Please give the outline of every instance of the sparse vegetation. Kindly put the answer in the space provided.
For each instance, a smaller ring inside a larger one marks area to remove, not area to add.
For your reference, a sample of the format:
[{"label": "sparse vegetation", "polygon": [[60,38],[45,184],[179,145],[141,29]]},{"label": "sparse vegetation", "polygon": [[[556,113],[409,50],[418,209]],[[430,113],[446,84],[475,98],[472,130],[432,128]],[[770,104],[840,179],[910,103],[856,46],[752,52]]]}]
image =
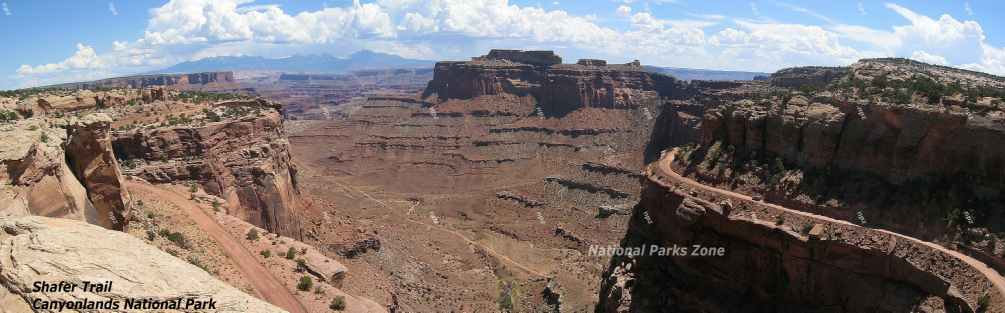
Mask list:
[{"label": "sparse vegetation", "polygon": [[171,232],[165,229],[161,229],[161,233],[160,234],[168,240],[174,243],[178,246],[187,250],[191,248],[191,244],[187,238],[182,233],[178,232]]},{"label": "sparse vegetation", "polygon": [[251,228],[246,235],[247,240],[252,241],[257,241],[259,238],[259,234],[256,228]]},{"label": "sparse vegetation", "polygon": [[289,247],[289,248],[285,255],[286,259],[292,260],[294,259],[296,255],[296,251],[295,248],[291,247]]},{"label": "sparse vegetation", "polygon": [[263,250],[259,253],[265,258],[269,258],[271,255],[271,251],[269,250]]},{"label": "sparse vegetation", "polygon": [[345,309],[346,305],[344,296],[339,295],[333,298],[332,301],[329,306],[330,309],[336,311],[342,311]]},{"label": "sparse vegetation", "polygon": [[14,111],[6,110],[0,110],[0,122],[10,122],[16,120],[17,120],[18,116],[17,115]]},{"label": "sparse vegetation", "polygon": [[43,132],[40,136],[40,141],[43,143],[47,143],[49,140],[49,138],[47,134]]},{"label": "sparse vegetation", "polygon": [[297,289],[301,291],[309,291],[313,286],[313,279],[309,276],[305,276],[307,275],[301,277],[297,285]]}]

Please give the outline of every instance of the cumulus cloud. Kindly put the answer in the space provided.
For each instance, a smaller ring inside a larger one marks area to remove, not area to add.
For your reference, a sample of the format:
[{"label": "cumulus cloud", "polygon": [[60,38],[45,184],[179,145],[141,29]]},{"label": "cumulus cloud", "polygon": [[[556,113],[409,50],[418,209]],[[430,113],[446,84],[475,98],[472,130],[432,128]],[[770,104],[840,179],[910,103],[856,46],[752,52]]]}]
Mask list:
[{"label": "cumulus cloud", "polygon": [[689,19],[663,19],[647,11],[636,12],[629,6],[633,1],[622,1],[615,11],[628,25],[618,29],[603,25],[603,20],[590,15],[577,15],[561,10],[512,4],[506,0],[378,0],[366,4],[356,0],[350,5],[320,8],[291,14],[278,5],[261,5],[248,0],[173,0],[152,10],[143,36],[130,40],[113,42],[111,50],[98,53],[91,46],[79,45],[74,55],[60,62],[40,65],[24,65],[16,71],[23,79],[36,81],[40,75],[56,76],[59,72],[78,73],[83,70],[125,74],[202,57],[270,52],[274,55],[287,55],[308,49],[346,53],[363,48],[414,58],[429,59],[464,57],[484,52],[486,47],[504,47],[564,50],[595,57],[619,59],[637,58],[651,64],[678,66],[772,71],[782,67],[805,65],[845,65],[863,57],[908,56],[932,62],[1005,74],[1005,51],[986,42],[984,31],[977,22],[956,19],[948,15],[929,17],[892,3],[885,6],[905,19],[905,23],[885,29],[843,24],[812,10],[785,3],[776,3],[782,7],[815,17],[826,23],[819,25],[777,22],[761,15],[757,2],[748,2],[756,20],[687,12]]},{"label": "cumulus cloud", "polygon": [[626,17],[630,15],[632,10],[632,8],[626,5],[620,5],[616,10],[616,12],[619,16]]},{"label": "cumulus cloud", "polygon": [[23,65],[17,70],[18,74],[23,75],[42,74],[71,69],[90,69],[101,68],[104,64],[97,55],[92,47],[79,43],[76,46],[77,50],[72,56],[58,63],[51,63],[37,66]]},{"label": "cumulus cloud", "polygon": [[943,57],[938,55],[931,54],[924,51],[914,51],[911,55],[910,59],[913,59],[924,62],[932,64],[943,65],[947,64],[947,60]]}]

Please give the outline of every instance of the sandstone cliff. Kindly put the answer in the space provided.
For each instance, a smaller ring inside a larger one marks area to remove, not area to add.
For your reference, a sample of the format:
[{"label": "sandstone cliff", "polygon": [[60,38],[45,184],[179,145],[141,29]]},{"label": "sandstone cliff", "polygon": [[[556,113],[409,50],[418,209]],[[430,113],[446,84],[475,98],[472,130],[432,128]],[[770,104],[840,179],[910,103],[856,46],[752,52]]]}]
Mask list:
[{"label": "sandstone cliff", "polygon": [[[197,267],[174,257],[124,233],[104,229],[76,221],[38,217],[0,218],[0,287],[0,312],[21,313],[46,311],[50,310],[31,310],[32,301],[75,301],[86,299],[99,302],[110,300],[123,302],[127,299],[153,299],[162,300],[182,298],[212,299],[216,301],[216,312],[286,312],[265,302],[252,297],[216,279]],[[110,291],[86,291],[79,287],[70,292],[33,291],[34,283],[43,281],[57,283],[62,281],[80,284],[84,281],[113,283]],[[101,311],[112,312],[136,311],[120,309]],[[67,310],[64,312],[81,312],[87,310]],[[182,312],[175,310],[164,310],[164,312]]]},{"label": "sandstone cliff", "polygon": [[434,76],[424,93],[426,97],[435,95],[440,99],[469,99],[484,95],[512,94],[519,95],[532,95],[539,101],[544,113],[550,116],[563,116],[577,109],[586,107],[609,108],[638,108],[642,102],[660,97],[681,96],[684,87],[680,82],[669,76],[648,72],[637,62],[620,65],[609,65],[601,60],[583,60],[575,64],[561,64],[561,58],[547,51],[531,51],[493,50],[487,55],[464,62],[438,62],[434,69]]},{"label": "sandstone cliff", "polygon": [[[0,164],[4,169],[0,175],[0,186],[3,190],[0,211],[4,215],[15,216],[28,214],[84,220],[107,228],[121,230],[126,227],[130,210],[128,193],[121,187],[121,176],[111,149],[109,134],[109,117],[100,113],[79,118],[48,120],[36,118],[18,121],[11,125],[4,125],[2,142],[0,146]],[[53,123],[63,125],[56,128]]]},{"label": "sandstone cliff", "polygon": [[288,142],[285,138],[282,118],[274,105],[263,101],[233,101],[215,104],[211,110],[234,112],[234,116],[213,122],[175,126],[143,128],[114,134],[113,145],[116,156],[131,165],[125,172],[155,183],[193,182],[200,185],[208,192],[226,199],[229,213],[270,231],[297,238],[301,236],[297,214],[301,204],[296,175],[297,169],[290,156]]}]

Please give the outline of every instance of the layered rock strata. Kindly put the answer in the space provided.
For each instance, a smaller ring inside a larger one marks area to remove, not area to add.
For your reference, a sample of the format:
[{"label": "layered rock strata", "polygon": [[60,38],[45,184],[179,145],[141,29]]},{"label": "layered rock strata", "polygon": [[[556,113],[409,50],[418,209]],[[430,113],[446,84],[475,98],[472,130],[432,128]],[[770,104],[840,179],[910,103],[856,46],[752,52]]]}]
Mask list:
[{"label": "layered rock strata", "polygon": [[638,108],[644,101],[664,96],[682,96],[683,84],[669,76],[647,72],[637,61],[621,65],[609,65],[603,60],[583,60],[576,64],[561,64],[561,58],[547,56],[546,52],[532,51],[504,51],[494,50],[487,55],[464,62],[437,62],[432,79],[423,95],[428,96],[436,95],[440,99],[469,99],[485,95],[511,94],[518,95],[531,95],[538,99],[544,112],[552,116],[563,116],[577,109],[586,107],[607,108]]},{"label": "layered rock strata", "polygon": [[155,183],[192,182],[198,184],[208,192],[221,197],[227,201],[228,213],[273,232],[296,238],[301,238],[299,219],[295,217],[301,205],[299,190],[297,186],[297,167],[292,161],[284,131],[282,118],[275,105],[262,101],[235,101],[214,104],[215,108],[247,108],[261,113],[247,116],[199,125],[139,129],[115,134],[113,141],[116,157],[137,165],[125,172]]}]

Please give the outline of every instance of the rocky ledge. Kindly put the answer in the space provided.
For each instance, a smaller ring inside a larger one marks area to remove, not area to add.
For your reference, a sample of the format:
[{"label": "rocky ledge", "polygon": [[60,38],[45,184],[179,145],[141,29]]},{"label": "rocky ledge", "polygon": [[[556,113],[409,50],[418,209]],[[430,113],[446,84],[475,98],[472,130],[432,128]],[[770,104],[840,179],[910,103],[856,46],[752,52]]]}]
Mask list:
[{"label": "rocky ledge", "polygon": [[[161,301],[177,299],[201,301],[212,300],[216,309],[212,312],[286,312],[277,307],[252,297],[218,280],[199,268],[146,244],[142,241],[122,232],[112,231],[77,221],[30,216],[18,218],[0,218],[0,311],[15,313],[59,311],[55,309],[32,310],[32,304],[88,301],[103,303],[118,303],[119,309],[99,310],[116,312],[135,311],[124,307],[129,300],[138,301],[146,300]],[[73,290],[35,290],[37,282],[78,284]],[[84,289],[84,281],[91,283],[110,284],[110,290]],[[180,310],[160,310],[162,312],[190,312],[194,309]],[[64,312],[84,312],[93,310],[68,309]]]}]

